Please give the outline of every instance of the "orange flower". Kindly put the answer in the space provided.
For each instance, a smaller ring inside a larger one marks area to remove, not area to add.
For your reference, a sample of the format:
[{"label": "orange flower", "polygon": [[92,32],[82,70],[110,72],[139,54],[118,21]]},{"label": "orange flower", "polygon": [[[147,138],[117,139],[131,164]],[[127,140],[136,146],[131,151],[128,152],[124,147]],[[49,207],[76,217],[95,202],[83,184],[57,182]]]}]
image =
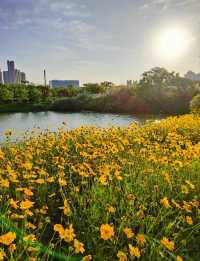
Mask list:
[{"label": "orange flower", "polygon": [[193,221],[191,217],[190,216],[186,216],[186,220],[187,224],[192,225],[193,223]]},{"label": "orange flower", "polygon": [[173,251],[174,249],[174,242],[169,240],[165,237],[163,237],[160,241],[162,245],[166,247],[168,250]]},{"label": "orange flower", "polygon": [[16,233],[12,232],[9,232],[1,236],[0,237],[0,243],[8,246],[9,245],[16,239]]},{"label": "orange flower", "polygon": [[30,201],[26,199],[26,200],[21,202],[20,204],[20,208],[23,210],[29,209],[29,208],[33,207],[34,203],[35,202]]},{"label": "orange flower", "polygon": [[0,261],[3,261],[4,257],[6,256],[2,249],[0,249]]},{"label": "orange flower", "polygon": [[123,231],[128,239],[132,238],[134,235],[134,234],[131,228],[126,227]]},{"label": "orange flower", "polygon": [[136,257],[140,257],[141,256],[140,251],[138,247],[133,247],[130,243],[129,245],[129,251],[131,256]]},{"label": "orange flower", "polygon": [[88,261],[92,260],[92,256],[90,255],[86,255],[88,256],[84,256],[82,260],[83,261]]},{"label": "orange flower", "polygon": [[118,251],[117,256],[119,259],[119,261],[127,261],[127,257],[126,253],[125,253],[122,251]]},{"label": "orange flower", "polygon": [[75,252],[76,254],[81,253],[83,254],[85,251],[84,246],[85,245],[76,239],[74,240],[74,244]]},{"label": "orange flower", "polygon": [[167,198],[168,197],[164,197],[164,198],[160,200],[160,202],[165,208],[169,208],[170,206],[169,202]]},{"label": "orange flower", "polygon": [[136,239],[137,239],[137,243],[141,245],[142,247],[144,245],[146,241],[144,235],[142,234],[137,234]]},{"label": "orange flower", "polygon": [[113,226],[111,226],[108,224],[102,224],[100,228],[101,236],[102,239],[107,240],[111,238],[113,235],[114,237],[114,230]]}]

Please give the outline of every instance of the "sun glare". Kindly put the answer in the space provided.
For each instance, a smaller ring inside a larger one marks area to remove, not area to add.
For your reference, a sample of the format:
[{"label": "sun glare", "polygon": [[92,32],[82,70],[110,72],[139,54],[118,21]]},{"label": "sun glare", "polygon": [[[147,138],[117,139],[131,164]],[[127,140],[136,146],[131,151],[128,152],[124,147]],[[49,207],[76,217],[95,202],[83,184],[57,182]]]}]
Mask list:
[{"label": "sun glare", "polygon": [[170,29],[163,32],[159,34],[159,36],[157,40],[156,49],[158,55],[164,58],[170,59],[177,58],[185,54],[187,50],[189,45],[189,36],[187,32],[182,29],[176,28],[173,29]]}]

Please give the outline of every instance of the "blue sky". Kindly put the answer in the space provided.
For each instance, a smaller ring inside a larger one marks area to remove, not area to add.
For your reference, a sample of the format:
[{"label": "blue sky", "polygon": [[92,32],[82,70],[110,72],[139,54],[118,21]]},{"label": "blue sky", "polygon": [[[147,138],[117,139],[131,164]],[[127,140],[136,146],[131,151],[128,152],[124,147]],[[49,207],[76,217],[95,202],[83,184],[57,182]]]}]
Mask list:
[{"label": "blue sky", "polygon": [[[142,72],[156,66],[163,66],[170,70],[175,70],[183,74],[188,70],[200,71],[200,0],[97,0],[0,0],[0,67],[6,70],[6,60],[11,59],[15,60],[17,67],[26,72],[29,80],[38,83],[42,82],[42,70],[46,67],[48,80],[57,79],[78,79],[82,82],[96,82],[110,80],[116,83],[125,83],[127,79],[138,79]],[[176,59],[165,59],[157,54],[156,48],[158,36],[167,28],[176,27],[185,29],[191,39],[188,50],[181,56]]]}]

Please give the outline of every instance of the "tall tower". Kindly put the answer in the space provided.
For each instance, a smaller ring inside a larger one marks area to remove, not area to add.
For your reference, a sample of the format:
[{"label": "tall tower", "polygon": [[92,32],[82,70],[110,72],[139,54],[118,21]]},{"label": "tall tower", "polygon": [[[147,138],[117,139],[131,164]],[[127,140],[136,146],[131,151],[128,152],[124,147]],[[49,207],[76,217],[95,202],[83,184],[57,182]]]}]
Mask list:
[{"label": "tall tower", "polygon": [[16,82],[16,78],[15,65],[14,61],[9,61],[8,59],[7,63],[8,69],[8,82],[10,83],[14,83]]},{"label": "tall tower", "polygon": [[0,68],[0,84],[4,83],[3,82],[3,78],[2,73]]},{"label": "tall tower", "polygon": [[44,86],[46,87],[47,80],[46,79],[46,70],[44,68]]}]

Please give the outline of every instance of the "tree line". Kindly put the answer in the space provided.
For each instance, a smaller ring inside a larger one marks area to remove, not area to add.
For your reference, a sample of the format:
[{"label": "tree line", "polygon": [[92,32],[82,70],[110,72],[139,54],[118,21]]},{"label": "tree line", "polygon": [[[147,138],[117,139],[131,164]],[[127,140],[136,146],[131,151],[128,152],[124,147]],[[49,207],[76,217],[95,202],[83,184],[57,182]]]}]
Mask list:
[{"label": "tree line", "polygon": [[[194,112],[194,106],[199,106],[198,103],[199,99],[195,97],[197,95],[200,93],[200,83],[181,77],[178,73],[170,72],[163,68],[157,67],[143,73],[141,78],[138,82],[134,82],[134,85],[130,87],[124,86],[115,86],[112,82],[94,83],[87,83],[82,87],[76,88],[72,87],[64,88],[51,88],[43,86],[25,85],[0,85],[0,104],[15,103],[40,103],[48,101],[50,105],[50,109],[59,110],[82,110],[105,111],[111,112],[144,113],[187,113],[190,106]],[[194,97],[195,101],[191,101]]]}]

